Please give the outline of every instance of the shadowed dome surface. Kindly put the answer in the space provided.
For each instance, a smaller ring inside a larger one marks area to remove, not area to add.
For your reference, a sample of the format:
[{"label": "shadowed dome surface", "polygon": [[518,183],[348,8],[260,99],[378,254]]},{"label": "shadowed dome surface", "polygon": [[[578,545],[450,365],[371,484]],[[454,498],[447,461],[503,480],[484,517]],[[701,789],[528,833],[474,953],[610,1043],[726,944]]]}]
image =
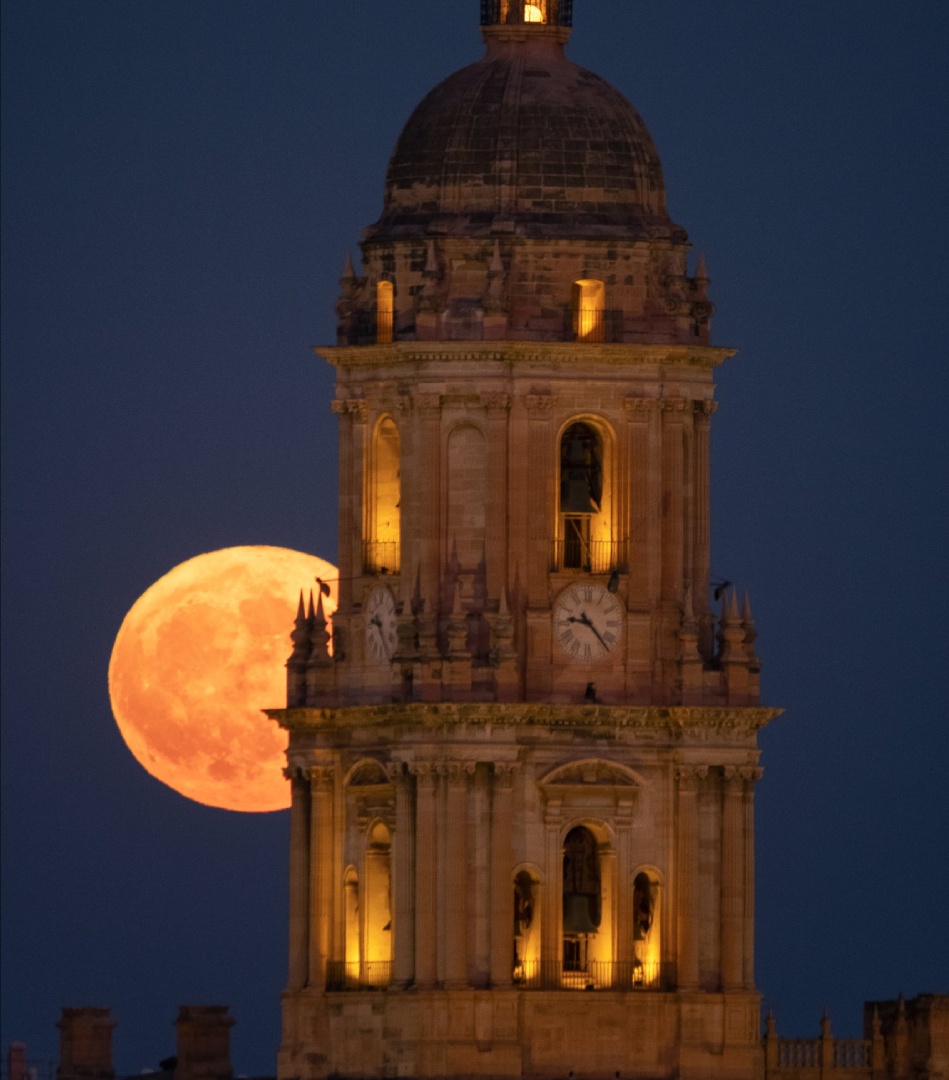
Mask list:
[{"label": "shadowed dome surface", "polygon": [[447,78],[426,96],[411,116],[400,137],[388,169],[383,217],[365,234],[367,239],[417,236],[421,233],[482,235],[505,232],[528,236],[659,238],[679,230],[668,220],[660,162],[650,135],[636,110],[606,81],[566,59],[561,41],[543,28],[500,39],[487,35],[488,47],[484,58]]}]

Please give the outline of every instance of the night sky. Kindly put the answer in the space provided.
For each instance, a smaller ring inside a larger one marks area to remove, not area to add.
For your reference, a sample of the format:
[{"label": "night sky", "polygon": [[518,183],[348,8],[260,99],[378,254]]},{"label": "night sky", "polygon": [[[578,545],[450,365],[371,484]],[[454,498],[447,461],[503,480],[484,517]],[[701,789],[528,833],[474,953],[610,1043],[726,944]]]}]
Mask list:
[{"label": "night sky", "polygon": [[[237,1020],[232,1051],[238,1073],[274,1073],[286,955],[287,814],[240,815],[194,805],[149,777],[127,752],[111,716],[105,675],[113,639],[128,608],[153,581],[191,555],[238,544],[273,543],[335,559],[336,434],[330,370],[308,347],[333,341],[337,277],[362,228],[378,216],[387,157],[414,104],[441,78],[480,55],[477,0],[256,0],[9,0],[4,4],[3,517],[3,1044],[22,1038],[37,1065],[56,1057],[59,1007],[95,1003],[113,1008],[117,1069],[135,1073],[175,1051],[174,1018],[181,1003],[228,1003]],[[571,56],[617,85],[644,115],[664,163],[671,211],[709,261],[717,343],[741,350],[719,373],[720,408],[713,425],[713,571],[749,590],[759,631],[764,701],[787,710],[762,736],[765,776],[758,788],[758,983],[783,1035],[815,1035],[825,1005],[839,1034],[859,1035],[862,1000],[949,989],[949,695],[947,447],[947,76],[949,6],[937,0],[720,0],[714,3],[577,0]]]}]

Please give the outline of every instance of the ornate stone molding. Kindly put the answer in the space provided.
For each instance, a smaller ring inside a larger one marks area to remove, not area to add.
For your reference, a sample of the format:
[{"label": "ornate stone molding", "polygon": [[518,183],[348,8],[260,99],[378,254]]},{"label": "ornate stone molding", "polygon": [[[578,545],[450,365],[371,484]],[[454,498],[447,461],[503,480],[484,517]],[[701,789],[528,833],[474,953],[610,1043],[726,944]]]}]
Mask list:
[{"label": "ornate stone molding", "polygon": [[709,770],[708,766],[680,765],[676,767],[675,773],[680,792],[693,793],[697,792],[700,782],[706,778]]},{"label": "ornate stone molding", "polygon": [[681,398],[665,398],[660,400],[660,407],[663,412],[668,414],[679,415],[683,414],[692,409],[692,403],[690,400]]},{"label": "ornate stone molding", "polygon": [[[317,347],[315,353],[336,367],[379,367],[428,362],[487,361],[501,364],[576,363],[577,345],[573,342],[486,342],[482,345],[470,342],[454,342],[444,341],[422,342],[414,341],[382,345]],[[668,345],[584,343],[582,347],[585,365],[652,366],[688,367],[711,370],[735,354],[735,350],[701,345]]]},{"label": "ornate stone molding", "polygon": [[481,403],[484,408],[490,412],[505,412],[510,410],[512,399],[510,394],[500,393],[485,393],[481,395]]},{"label": "ornate stone molding", "polygon": [[[784,710],[754,706],[744,707],[712,706],[616,706],[596,705],[582,706],[527,703],[411,703],[322,708],[318,707],[264,710],[267,716],[289,731],[377,728],[395,724],[434,729],[464,725],[504,727],[523,726],[559,729],[640,729],[665,733],[672,742],[702,731],[753,733],[781,714]],[[409,768],[413,772],[427,763],[416,763]]]},{"label": "ornate stone molding", "polygon": [[416,410],[430,417],[439,412],[442,405],[442,400],[439,394],[432,393],[416,394],[413,399]]},{"label": "ornate stone molding", "polygon": [[624,400],[624,410],[629,418],[641,417],[645,418],[659,410],[659,399],[636,396],[627,396]]},{"label": "ornate stone molding", "polygon": [[353,399],[337,399],[331,402],[332,411],[338,415],[351,415],[359,422],[365,422],[368,417],[368,403],[365,398],[355,398]]},{"label": "ornate stone molding", "polygon": [[550,395],[542,394],[532,394],[524,396],[523,400],[528,413],[531,419],[538,420],[545,420],[549,418],[552,412],[554,402],[554,398]]},{"label": "ornate stone molding", "polygon": [[759,767],[745,767],[738,770],[743,781],[754,783],[758,781],[762,778],[764,770]]},{"label": "ornate stone molding", "polygon": [[711,400],[694,401],[694,411],[697,417],[700,421],[709,419],[712,415],[718,411],[719,402]]}]

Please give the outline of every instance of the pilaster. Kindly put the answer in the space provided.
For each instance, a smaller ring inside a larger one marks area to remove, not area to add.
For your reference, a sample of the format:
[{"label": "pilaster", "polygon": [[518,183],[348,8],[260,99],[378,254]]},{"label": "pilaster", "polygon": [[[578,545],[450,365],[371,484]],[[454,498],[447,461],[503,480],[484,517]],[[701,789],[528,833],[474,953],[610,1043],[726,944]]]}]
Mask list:
[{"label": "pilaster", "polygon": [[698,796],[700,783],[707,777],[708,769],[704,766],[681,766],[677,769],[678,795],[677,878],[679,942],[678,959],[678,986],[684,990],[696,990],[699,984],[699,917],[700,909],[698,891]]}]

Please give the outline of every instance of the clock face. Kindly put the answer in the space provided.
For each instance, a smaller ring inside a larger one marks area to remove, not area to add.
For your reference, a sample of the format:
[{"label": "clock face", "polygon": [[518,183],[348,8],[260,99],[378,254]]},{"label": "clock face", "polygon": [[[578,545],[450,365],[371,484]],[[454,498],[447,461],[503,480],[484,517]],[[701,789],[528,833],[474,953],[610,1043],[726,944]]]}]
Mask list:
[{"label": "clock face", "polygon": [[377,661],[388,661],[395,652],[398,639],[397,634],[397,619],[394,599],[389,589],[384,586],[377,586],[371,591],[365,606],[365,623],[366,643],[368,655]]},{"label": "clock face", "polygon": [[570,658],[579,661],[596,661],[608,655],[619,645],[622,637],[622,613],[620,604],[614,595],[601,585],[592,582],[569,586],[557,599],[554,608],[554,631],[557,642]]}]

